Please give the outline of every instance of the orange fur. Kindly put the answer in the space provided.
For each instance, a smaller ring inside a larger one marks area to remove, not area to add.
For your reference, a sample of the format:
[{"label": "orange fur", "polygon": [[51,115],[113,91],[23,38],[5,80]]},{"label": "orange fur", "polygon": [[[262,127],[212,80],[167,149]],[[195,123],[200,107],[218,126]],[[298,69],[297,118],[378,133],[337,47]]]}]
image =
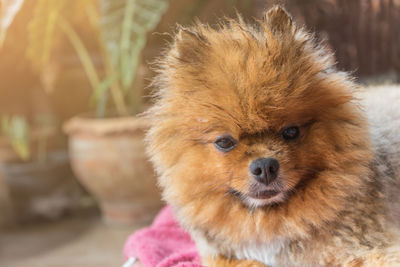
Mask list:
[{"label": "orange fur", "polygon": [[[274,256],[277,266],[382,266],[386,263],[400,263],[398,251],[387,252],[394,242],[389,234],[380,184],[371,171],[372,152],[369,141],[367,123],[352,96],[355,86],[345,74],[335,70],[332,55],[316,42],[304,29],[297,27],[281,7],[275,7],[266,13],[264,20],[255,25],[246,24],[241,18],[222,23],[216,30],[207,25],[197,24],[191,28],[180,28],[172,44],[157,64],[159,73],[155,80],[156,91],[156,103],[147,113],[151,126],[147,139],[152,160],[157,171],[165,200],[172,205],[180,222],[192,234],[204,258],[225,257],[226,261],[220,264],[218,260],[211,260],[210,266],[236,266],[237,250],[245,244],[270,244],[277,240],[284,240],[284,248]],[[284,200],[260,207],[249,207],[238,197],[229,193],[232,189],[245,195],[250,186],[249,163],[259,157],[275,157],[281,165],[280,181]],[[230,133],[239,142],[236,148],[226,153],[217,150],[213,144],[218,135]],[[301,135],[295,142],[286,142],[278,135],[281,128],[293,124],[300,125]],[[362,264],[367,259],[376,265]]]}]

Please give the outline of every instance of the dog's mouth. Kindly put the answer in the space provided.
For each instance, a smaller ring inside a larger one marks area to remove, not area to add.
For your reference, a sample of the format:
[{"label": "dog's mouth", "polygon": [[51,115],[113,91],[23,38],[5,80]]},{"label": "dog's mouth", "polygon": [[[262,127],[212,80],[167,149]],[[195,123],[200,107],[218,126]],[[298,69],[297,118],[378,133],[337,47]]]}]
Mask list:
[{"label": "dog's mouth", "polygon": [[250,193],[246,194],[247,196],[252,198],[255,199],[268,199],[273,197],[279,194],[280,192],[281,191],[273,190],[261,190],[263,191],[252,192],[248,192]]},{"label": "dog's mouth", "polygon": [[236,197],[236,199],[240,201],[251,208],[263,207],[268,206],[275,206],[290,200],[288,199],[300,189],[307,185],[307,181],[315,177],[315,173],[310,173],[312,174],[307,175],[308,179],[307,180],[303,179],[298,180],[295,186],[290,187],[285,185],[282,178],[279,179],[267,185],[252,181],[247,188],[243,189],[237,189],[230,187],[228,191],[229,194]]},{"label": "dog's mouth", "polygon": [[259,207],[279,203],[285,200],[285,193],[281,191],[277,190],[269,190],[251,191],[246,193],[240,192],[232,188],[230,188],[229,193],[237,197],[244,203],[250,207]]}]

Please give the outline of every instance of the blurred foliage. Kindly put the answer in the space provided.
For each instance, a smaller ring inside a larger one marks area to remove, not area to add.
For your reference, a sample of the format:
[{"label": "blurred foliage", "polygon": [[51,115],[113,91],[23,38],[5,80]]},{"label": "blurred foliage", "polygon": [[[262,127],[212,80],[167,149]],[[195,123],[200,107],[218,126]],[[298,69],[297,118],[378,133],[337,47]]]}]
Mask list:
[{"label": "blurred foliage", "polygon": [[144,47],[146,42],[146,35],[149,31],[153,30],[160,20],[168,5],[168,1],[152,0],[141,1],[135,0],[115,0],[111,1],[107,0],[100,0],[101,14],[101,29],[104,42],[114,68],[119,73],[121,81],[121,85],[124,90],[128,90],[132,82],[139,63],[140,53]]},{"label": "blurred foliage", "polygon": [[3,115],[1,122],[1,127],[3,134],[8,140],[14,150],[22,161],[36,160],[43,163],[47,158],[48,151],[48,139],[54,134],[56,122],[55,117],[51,114],[35,114],[33,121],[29,122],[25,116],[19,115]]},{"label": "blurred foliage", "polygon": [[9,139],[12,146],[15,151],[22,160],[26,160],[30,159],[31,154],[30,145],[30,128],[26,120],[23,116],[19,116],[4,116],[1,123],[3,134]]},{"label": "blurred foliage", "polygon": [[[101,25],[100,29],[106,52],[105,57],[107,76],[97,88],[96,95],[104,95],[102,92],[108,83],[115,100],[117,99],[117,92],[121,91],[125,96],[130,89],[137,72],[140,59],[140,55],[145,46],[147,39],[147,33],[151,31],[156,27],[160,20],[162,15],[166,10],[168,6],[168,0],[99,0],[101,15]],[[139,91],[142,88],[135,88],[133,100],[136,103],[131,103],[131,112],[136,113],[140,110],[140,102],[141,95]],[[116,105],[119,113],[126,113],[122,105]],[[98,109],[98,115],[102,115],[103,111]]]},{"label": "blurred foliage", "polygon": [[29,34],[27,55],[33,64],[35,68],[41,68],[49,63],[51,53],[63,40],[63,34],[59,27],[60,20],[64,19],[78,24],[85,21],[84,19],[88,14],[90,9],[96,9],[96,0],[37,0],[36,4],[33,11],[33,17],[29,23],[28,28],[28,36]]},{"label": "blurred foliage", "polygon": [[[80,60],[94,92],[92,99],[96,104],[97,117],[105,116],[109,93],[113,103],[119,115],[136,114],[140,109],[141,95],[140,88],[134,88],[133,92],[135,96],[128,107],[126,96],[132,88],[140,60],[140,55],[146,43],[146,34],[155,28],[168,5],[168,0],[56,0],[38,0],[34,12],[34,16],[29,25],[29,42],[27,54],[36,69],[45,69],[49,65],[52,51],[62,40],[63,35],[70,41]],[[86,47],[75,26],[82,17],[91,22],[92,26],[99,33],[98,44],[102,59],[103,71],[97,68],[89,51]],[[105,75],[100,74],[105,71]]]}]

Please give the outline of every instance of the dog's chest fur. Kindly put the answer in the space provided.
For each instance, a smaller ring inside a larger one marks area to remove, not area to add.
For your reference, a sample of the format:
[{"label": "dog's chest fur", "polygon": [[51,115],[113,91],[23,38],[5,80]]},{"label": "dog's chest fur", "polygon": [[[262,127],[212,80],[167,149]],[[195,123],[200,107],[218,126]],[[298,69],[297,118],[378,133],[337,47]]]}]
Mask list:
[{"label": "dog's chest fur", "polygon": [[233,254],[239,259],[250,259],[262,262],[268,266],[275,267],[273,266],[278,266],[277,259],[278,254],[286,247],[287,243],[281,240],[274,240],[274,241],[266,243],[253,242],[248,244],[241,245],[235,248]]},{"label": "dog's chest fur", "polygon": [[253,260],[261,262],[270,267],[279,267],[278,258],[279,254],[287,249],[289,242],[282,239],[277,239],[267,242],[262,242],[255,240],[244,243],[233,245],[231,243],[221,242],[217,242],[214,240],[207,239],[203,233],[199,231],[192,231],[191,235],[195,242],[201,256],[206,258],[212,256],[222,255],[229,258],[234,258],[242,260]]}]

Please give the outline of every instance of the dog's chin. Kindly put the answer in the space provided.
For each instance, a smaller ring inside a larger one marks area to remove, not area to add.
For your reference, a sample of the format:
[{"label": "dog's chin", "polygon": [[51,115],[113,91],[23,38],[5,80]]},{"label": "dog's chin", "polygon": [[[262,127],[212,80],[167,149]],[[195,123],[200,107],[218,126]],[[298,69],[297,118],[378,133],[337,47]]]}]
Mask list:
[{"label": "dog's chin", "polygon": [[285,201],[287,197],[287,193],[284,191],[264,190],[255,192],[253,191],[246,193],[240,192],[235,190],[231,188],[229,192],[229,193],[234,196],[238,198],[237,199],[241,201],[247,206],[251,208],[257,208],[281,203]]},{"label": "dog's chin", "polygon": [[281,203],[285,201],[286,200],[286,196],[285,192],[268,192],[264,194],[266,195],[259,196],[257,197],[249,195],[243,195],[242,198],[243,203],[250,207],[251,208],[257,208]]}]

